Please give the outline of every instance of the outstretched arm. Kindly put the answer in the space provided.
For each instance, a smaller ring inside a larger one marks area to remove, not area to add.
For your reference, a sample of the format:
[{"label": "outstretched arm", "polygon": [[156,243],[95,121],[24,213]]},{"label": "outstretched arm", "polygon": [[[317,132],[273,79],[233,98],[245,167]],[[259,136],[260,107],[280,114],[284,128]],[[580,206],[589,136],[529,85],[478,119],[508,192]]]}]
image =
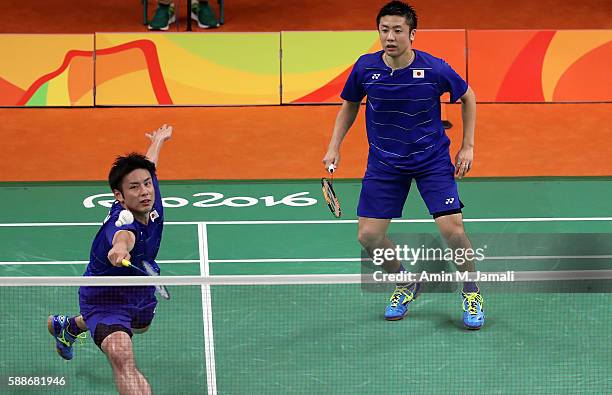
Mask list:
[{"label": "outstretched arm", "polygon": [[125,230],[121,230],[116,232],[113,238],[112,243],[112,247],[107,255],[109,260],[113,266],[122,267],[121,261],[124,259],[130,260],[130,256],[129,252],[134,248],[135,242],[135,235],[131,231]]},{"label": "outstretched arm", "polygon": [[338,165],[340,158],[340,154],[339,154],[341,143],[354,122],[360,107],[360,102],[351,102],[345,100],[342,105],[338,113],[330,143],[329,144],[327,152],[323,159],[323,164],[327,170],[331,164]]},{"label": "outstretched arm", "polygon": [[456,168],[455,175],[459,178],[461,178],[468,173],[472,166],[473,162],[474,135],[476,114],[476,98],[472,89],[468,87],[467,91],[461,98],[463,133],[463,139],[461,147],[455,158],[456,164]]},{"label": "outstretched arm", "polygon": [[159,158],[159,154],[162,146],[165,141],[171,138],[173,130],[173,127],[165,124],[159,128],[151,133],[146,133],[146,135],[151,141],[151,143],[146,154],[147,159],[152,162],[157,166]]}]

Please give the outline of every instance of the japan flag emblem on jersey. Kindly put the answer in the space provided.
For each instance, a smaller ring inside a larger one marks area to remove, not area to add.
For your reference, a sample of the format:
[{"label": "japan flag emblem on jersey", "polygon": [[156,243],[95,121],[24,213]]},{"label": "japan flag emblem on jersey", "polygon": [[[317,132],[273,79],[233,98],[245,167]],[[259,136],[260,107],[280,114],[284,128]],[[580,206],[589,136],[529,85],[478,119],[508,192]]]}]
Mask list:
[{"label": "japan flag emblem on jersey", "polygon": [[413,78],[424,78],[425,76],[425,71],[420,69],[413,69]]}]

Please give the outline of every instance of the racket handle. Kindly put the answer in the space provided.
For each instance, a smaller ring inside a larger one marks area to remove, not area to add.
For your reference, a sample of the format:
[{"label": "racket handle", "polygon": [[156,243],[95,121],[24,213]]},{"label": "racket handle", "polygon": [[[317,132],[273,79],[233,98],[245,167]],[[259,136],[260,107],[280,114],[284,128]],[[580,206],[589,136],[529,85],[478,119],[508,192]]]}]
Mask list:
[{"label": "racket handle", "polygon": [[328,170],[329,173],[334,173],[334,172],[336,169],[336,165],[334,165],[333,163],[329,165],[327,170]]},{"label": "racket handle", "polygon": [[127,267],[128,267],[132,266],[130,261],[126,260],[128,259],[123,259],[121,263],[122,263],[122,266]]}]

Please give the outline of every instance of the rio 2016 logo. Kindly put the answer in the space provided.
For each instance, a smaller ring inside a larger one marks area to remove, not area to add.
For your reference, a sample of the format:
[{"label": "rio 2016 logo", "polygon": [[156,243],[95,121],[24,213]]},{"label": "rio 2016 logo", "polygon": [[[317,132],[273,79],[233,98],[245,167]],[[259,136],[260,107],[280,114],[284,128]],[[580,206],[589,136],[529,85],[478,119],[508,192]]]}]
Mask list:
[{"label": "rio 2016 logo", "polygon": [[[225,197],[224,194],[216,192],[204,192],[194,194],[191,196],[202,199],[192,203],[187,199],[180,197],[165,197],[161,199],[164,207],[174,208],[187,206],[191,204],[194,207],[204,208],[225,206],[237,208],[254,206],[260,204],[264,204],[266,208],[281,205],[293,207],[302,207],[314,205],[318,202],[316,199],[307,196],[310,192],[300,192],[288,195],[277,200],[274,196],[264,196],[259,198],[243,196]],[[86,197],[83,201],[84,208],[93,208],[97,205],[104,207],[110,208],[115,200],[112,193],[104,193]]]}]

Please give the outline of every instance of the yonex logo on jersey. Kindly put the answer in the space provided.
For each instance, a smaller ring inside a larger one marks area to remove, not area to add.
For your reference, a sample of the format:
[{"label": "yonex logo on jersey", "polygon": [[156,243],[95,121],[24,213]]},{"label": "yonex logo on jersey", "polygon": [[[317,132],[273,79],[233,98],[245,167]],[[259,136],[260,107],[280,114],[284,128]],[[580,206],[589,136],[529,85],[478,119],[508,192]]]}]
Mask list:
[{"label": "yonex logo on jersey", "polygon": [[446,199],[445,203],[446,205],[451,204],[454,202],[454,198],[449,198],[447,199]]},{"label": "yonex logo on jersey", "polygon": [[414,69],[413,72],[413,78],[424,78],[425,76],[425,72],[424,70],[420,70]]},{"label": "yonex logo on jersey", "polygon": [[373,74],[372,77],[372,79],[379,79],[380,75],[381,74],[376,73],[378,74]]}]

